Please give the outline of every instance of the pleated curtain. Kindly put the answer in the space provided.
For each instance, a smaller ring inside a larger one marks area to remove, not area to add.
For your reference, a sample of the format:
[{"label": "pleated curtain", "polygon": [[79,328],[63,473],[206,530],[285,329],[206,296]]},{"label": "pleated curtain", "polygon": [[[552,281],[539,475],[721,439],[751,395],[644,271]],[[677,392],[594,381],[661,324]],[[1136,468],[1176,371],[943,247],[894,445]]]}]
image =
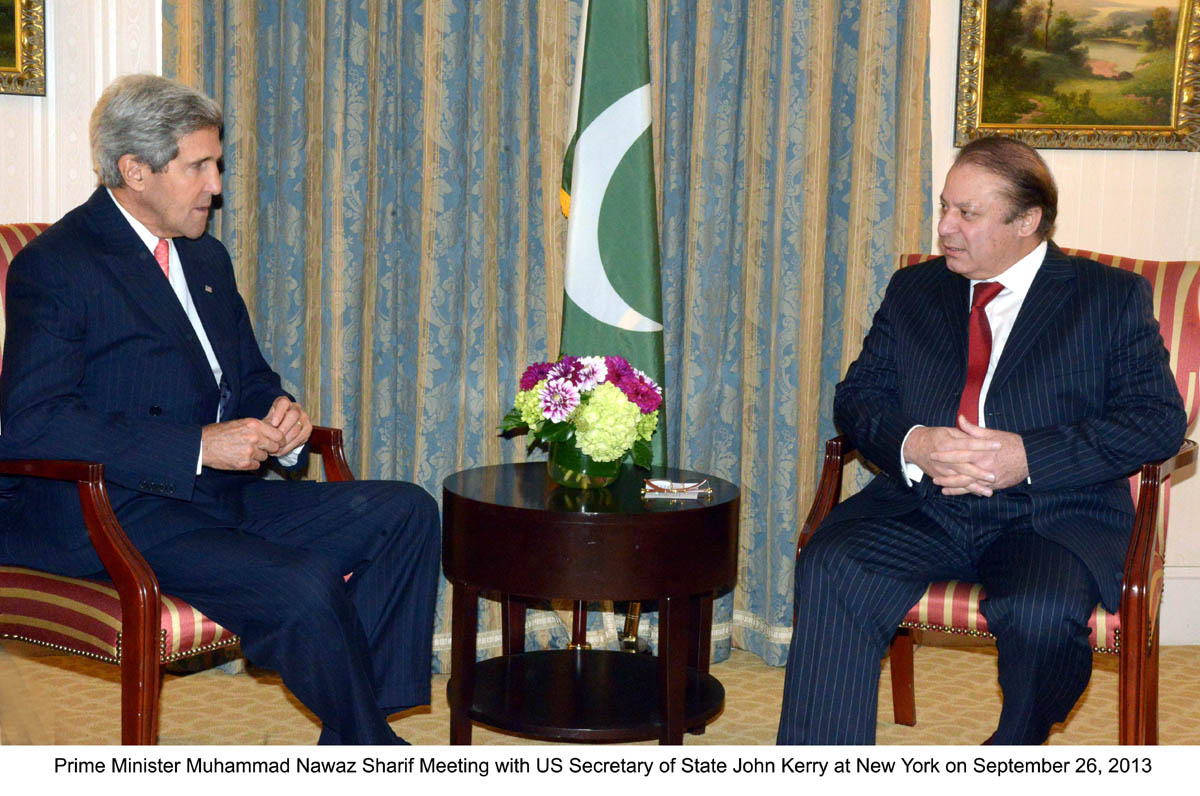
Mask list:
[{"label": "pleated curtain", "polygon": [[[526,459],[525,441],[497,434],[525,365],[558,355],[566,226],[557,200],[580,0],[164,0],[164,72],[215,96],[225,110],[224,200],[210,230],[228,246],[264,353],[319,423],[343,427],[358,477],[414,480],[440,499],[442,479],[461,468]],[[928,0],[650,0],[653,105],[666,350],[665,424],[669,463],[727,478],[742,489],[738,584],[715,603],[714,659],[736,645],[781,666],[790,640],[794,541],[815,489],[824,439],[832,435],[832,390],[855,355],[899,253],[929,247]],[[527,644],[561,648],[570,637],[558,612],[531,614]],[[443,581],[435,634],[435,671],[449,662],[449,585]],[[499,611],[493,602],[481,611],[480,656],[499,654]],[[614,646],[620,617],[598,612],[588,630],[593,646]],[[641,629],[653,643],[657,624],[648,612]]]}]

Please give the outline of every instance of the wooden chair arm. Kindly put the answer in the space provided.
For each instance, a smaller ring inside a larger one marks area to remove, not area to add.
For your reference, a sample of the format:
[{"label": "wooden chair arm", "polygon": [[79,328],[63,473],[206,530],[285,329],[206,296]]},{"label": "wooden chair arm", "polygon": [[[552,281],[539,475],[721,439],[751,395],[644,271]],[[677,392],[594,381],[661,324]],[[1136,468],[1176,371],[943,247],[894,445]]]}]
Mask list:
[{"label": "wooden chair arm", "polygon": [[837,504],[840,499],[844,466],[855,452],[844,436],[839,435],[826,442],[824,460],[816,494],[797,541],[797,555],[808,542],[815,530]]},{"label": "wooden chair arm", "polygon": [[68,460],[10,459],[0,461],[0,475],[24,475],[62,481],[73,481],[103,479],[103,465],[91,462]]},{"label": "wooden chair arm", "polygon": [[[105,488],[103,463],[65,460],[0,460],[0,474],[42,478],[76,483],[84,521],[91,543],[118,593],[122,614],[121,658],[138,662],[137,678],[143,683],[157,684],[159,675],[157,668],[161,655],[161,593],[155,574],[125,533],[114,514]],[[126,721],[123,725],[122,743],[133,743],[135,723]],[[144,699],[138,709],[144,713],[151,711]]]},{"label": "wooden chair arm", "polygon": [[1179,451],[1168,459],[1143,465],[1140,471],[1139,493],[1132,534],[1124,565],[1120,612],[1122,623],[1123,644],[1146,646],[1152,642],[1157,605],[1161,597],[1163,586],[1160,567],[1155,561],[1165,559],[1165,539],[1157,530],[1162,485],[1173,472],[1194,462],[1196,457],[1197,443],[1186,439]]},{"label": "wooden chair arm", "polygon": [[84,521],[91,541],[103,565],[122,594],[123,583],[138,594],[157,595],[158,587],[152,571],[122,529],[111,508],[104,481],[104,464],[70,460],[0,460],[0,474],[32,477],[77,483]]},{"label": "wooden chair arm", "polygon": [[341,428],[313,426],[309,441],[310,451],[320,454],[327,482],[333,482],[354,480],[354,476],[348,464],[345,454]]}]

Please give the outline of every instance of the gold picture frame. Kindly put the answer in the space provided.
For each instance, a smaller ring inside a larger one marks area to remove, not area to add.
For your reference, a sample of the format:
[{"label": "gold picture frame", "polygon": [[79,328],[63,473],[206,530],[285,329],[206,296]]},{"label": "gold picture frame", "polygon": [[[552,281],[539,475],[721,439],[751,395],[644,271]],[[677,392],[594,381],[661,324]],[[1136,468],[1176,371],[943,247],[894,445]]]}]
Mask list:
[{"label": "gold picture frame", "polygon": [[46,92],[45,5],[44,0],[0,0],[0,94],[12,94],[44,96]]},{"label": "gold picture frame", "polygon": [[992,133],[1012,136],[1039,148],[1182,150],[1200,150],[1200,0],[1132,0],[1118,4],[1095,0],[961,0],[955,146]]}]

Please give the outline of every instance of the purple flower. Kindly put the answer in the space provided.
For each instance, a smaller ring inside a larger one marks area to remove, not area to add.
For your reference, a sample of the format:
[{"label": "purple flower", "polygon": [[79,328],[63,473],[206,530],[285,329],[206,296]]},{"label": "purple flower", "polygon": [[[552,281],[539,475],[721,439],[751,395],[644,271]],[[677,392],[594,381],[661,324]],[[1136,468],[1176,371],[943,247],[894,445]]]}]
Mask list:
[{"label": "purple flower", "polygon": [[565,356],[556,363],[554,363],[547,374],[547,378],[552,379],[563,379],[578,387],[580,383],[582,376],[583,365],[579,357],[571,356]]},{"label": "purple flower", "polygon": [[604,381],[607,374],[607,368],[603,358],[594,356],[583,357],[567,356],[553,366],[547,375],[548,379],[561,378],[571,382],[582,394],[591,391],[598,384]]},{"label": "purple flower", "polygon": [[536,363],[527,367],[520,379],[520,389],[523,391],[531,389],[540,381],[546,378],[554,363],[546,362]]},{"label": "purple flower", "polygon": [[580,400],[579,390],[568,380],[560,378],[550,378],[539,393],[539,402],[543,415],[552,422],[563,422],[579,404]]},{"label": "purple flower", "polygon": [[643,414],[648,414],[659,408],[662,402],[662,390],[653,380],[640,370],[632,369],[631,375],[618,384],[630,401],[637,405]]},{"label": "purple flower", "polygon": [[617,356],[607,356],[605,358],[608,374],[607,381],[619,387],[625,380],[634,378],[634,370],[625,358]]}]

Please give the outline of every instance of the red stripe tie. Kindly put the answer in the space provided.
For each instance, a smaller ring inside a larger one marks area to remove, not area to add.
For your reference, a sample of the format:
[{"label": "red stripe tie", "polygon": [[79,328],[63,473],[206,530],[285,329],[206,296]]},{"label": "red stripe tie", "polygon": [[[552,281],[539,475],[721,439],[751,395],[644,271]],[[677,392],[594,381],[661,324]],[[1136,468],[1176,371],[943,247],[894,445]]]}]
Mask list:
[{"label": "red stripe tie", "polygon": [[966,382],[961,397],[958,412],[973,424],[978,424],[979,404],[980,394],[990,361],[992,344],[991,329],[985,310],[986,305],[1005,288],[1000,282],[978,282],[974,287],[972,306],[969,319],[969,351]]},{"label": "red stripe tie", "polygon": [[164,275],[169,278],[169,244],[167,239],[160,239],[154,250],[154,256]]}]

